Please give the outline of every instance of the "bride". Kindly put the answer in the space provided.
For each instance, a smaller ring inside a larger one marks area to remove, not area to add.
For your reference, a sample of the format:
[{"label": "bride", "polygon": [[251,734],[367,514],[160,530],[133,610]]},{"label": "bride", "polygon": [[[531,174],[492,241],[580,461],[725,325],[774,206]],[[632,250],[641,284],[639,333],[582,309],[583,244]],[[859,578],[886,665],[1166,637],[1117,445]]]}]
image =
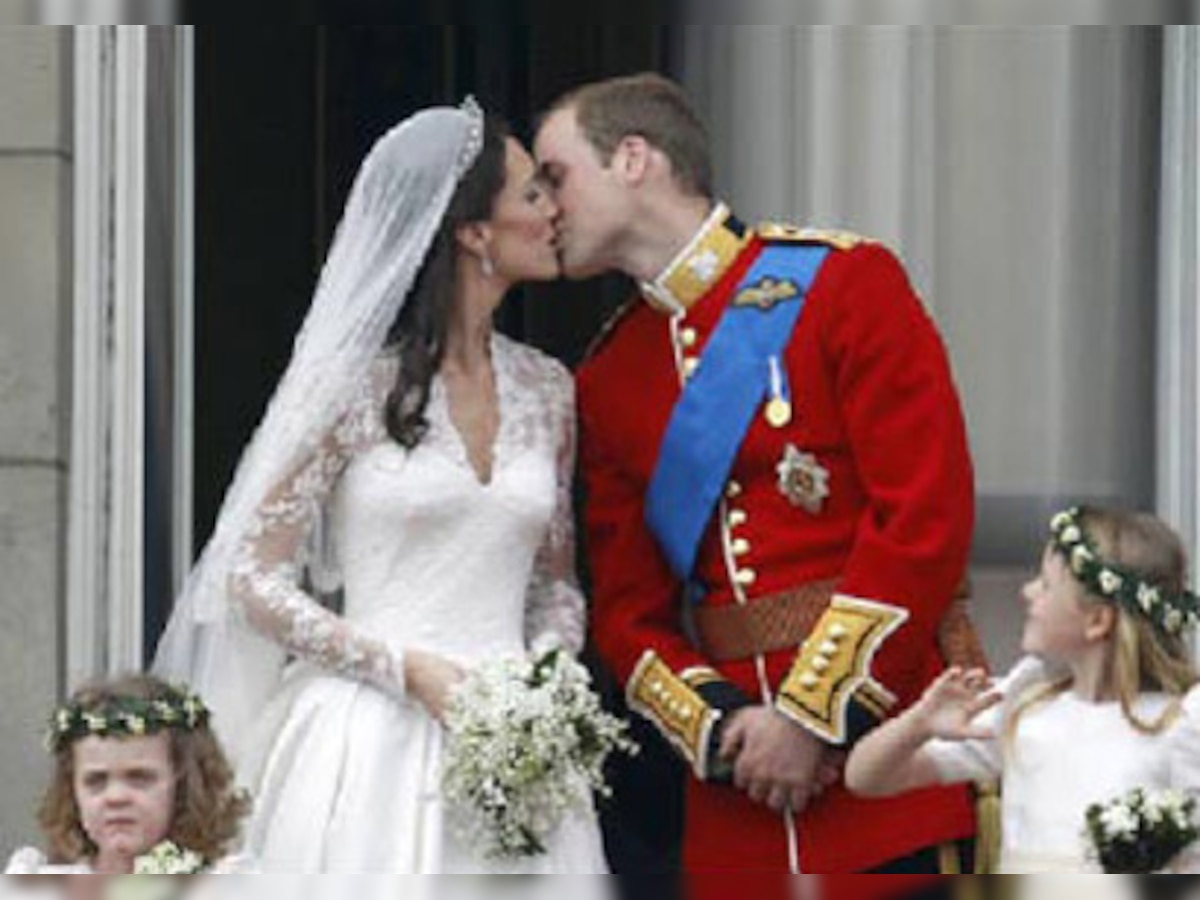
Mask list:
[{"label": "bride", "polygon": [[[492,331],[492,314],[513,283],[557,278],[552,203],[523,147],[469,100],[460,108],[426,109],[381,138],[361,167],[289,366],[228,492],[217,527],[173,614],[154,663],[159,673],[188,680],[214,709],[214,719],[256,801],[246,844],[266,872],[430,874],[463,873],[602,873],[606,870],[595,817],[568,819],[544,855],[518,867],[488,863],[456,840],[439,792],[447,693],[469,667],[485,658],[560,645],[576,653],[584,640],[584,604],[575,580],[571,487],[575,449],[572,381],[560,363]],[[316,598],[339,587],[344,611],[336,615]]]}]

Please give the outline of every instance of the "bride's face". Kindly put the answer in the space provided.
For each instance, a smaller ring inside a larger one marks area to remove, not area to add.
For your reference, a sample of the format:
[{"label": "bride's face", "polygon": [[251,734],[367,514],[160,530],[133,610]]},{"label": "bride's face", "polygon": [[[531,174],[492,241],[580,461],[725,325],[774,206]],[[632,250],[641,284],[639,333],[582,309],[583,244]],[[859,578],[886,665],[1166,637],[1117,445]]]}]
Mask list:
[{"label": "bride's face", "polygon": [[559,266],[556,252],[554,219],[557,214],[557,207],[541,178],[530,155],[518,141],[510,137],[506,139],[506,175],[504,185],[494,202],[492,216],[486,224],[489,238],[487,249],[494,266],[496,276],[509,283],[552,280],[559,276]]}]

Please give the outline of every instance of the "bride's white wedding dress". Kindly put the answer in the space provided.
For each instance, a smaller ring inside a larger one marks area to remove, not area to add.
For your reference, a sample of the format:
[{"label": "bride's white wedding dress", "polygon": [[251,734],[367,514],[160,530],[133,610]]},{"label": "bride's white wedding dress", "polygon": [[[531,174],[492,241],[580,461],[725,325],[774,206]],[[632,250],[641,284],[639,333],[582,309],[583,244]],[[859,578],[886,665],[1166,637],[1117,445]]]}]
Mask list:
[{"label": "bride's white wedding dress", "polygon": [[[231,584],[241,615],[294,656],[281,690],[238,754],[239,777],[254,794],[254,810],[246,831],[247,849],[267,873],[606,873],[595,816],[568,818],[544,856],[514,867],[491,864],[459,844],[449,827],[440,791],[444,730],[405,690],[402,657],[406,647],[436,652],[467,666],[488,658],[556,643],[578,652],[584,637],[584,603],[575,581],[571,483],[574,461],[573,384],[566,369],[539,352],[498,335],[491,342],[501,420],[488,478],[474,469],[449,414],[443,382],[434,379],[428,408],[429,430],[415,450],[406,450],[387,436],[383,422],[384,403],[395,380],[398,357],[382,355],[336,430],[264,505],[252,533],[240,546]],[[322,540],[332,540],[345,591],[342,617],[329,612],[302,588],[301,576],[314,520],[322,503],[330,512]]]}]

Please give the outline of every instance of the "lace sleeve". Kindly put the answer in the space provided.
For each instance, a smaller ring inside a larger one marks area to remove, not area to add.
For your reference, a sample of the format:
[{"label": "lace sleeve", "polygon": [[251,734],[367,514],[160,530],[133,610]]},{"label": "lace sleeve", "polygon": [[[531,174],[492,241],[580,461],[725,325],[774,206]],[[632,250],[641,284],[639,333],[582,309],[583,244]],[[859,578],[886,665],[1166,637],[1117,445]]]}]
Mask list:
[{"label": "lace sleeve", "polygon": [[535,557],[526,604],[525,634],[527,643],[533,650],[546,650],[558,645],[577,655],[583,647],[585,624],[585,602],[577,581],[574,509],[572,494],[576,449],[576,430],[573,380],[569,373],[558,364],[554,364],[548,387],[552,396],[547,406],[554,416],[556,468],[556,492],[554,512],[545,537]]},{"label": "lace sleeve", "polygon": [[308,537],[323,502],[328,498],[354,452],[366,443],[379,412],[368,387],[334,430],[290,476],[274,488],[257,511],[254,524],[238,546],[230,580],[230,595],[237,611],[252,628],[283,647],[289,654],[322,668],[373,685],[399,698],[405,693],[401,652],[356,630],[345,619],[324,608],[301,587]]}]

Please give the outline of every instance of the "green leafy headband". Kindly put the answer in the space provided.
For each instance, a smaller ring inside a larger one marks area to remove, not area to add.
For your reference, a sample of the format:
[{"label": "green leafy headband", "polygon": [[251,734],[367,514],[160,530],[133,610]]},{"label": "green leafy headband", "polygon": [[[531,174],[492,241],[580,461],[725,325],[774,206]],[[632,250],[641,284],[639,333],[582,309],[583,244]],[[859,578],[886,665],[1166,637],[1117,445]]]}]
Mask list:
[{"label": "green leafy headband", "polygon": [[172,688],[170,692],[150,699],[125,696],[105,698],[98,702],[81,703],[77,700],[68,703],[55,712],[46,741],[48,749],[56,753],[75,742],[88,736],[119,737],[143,736],[169,729],[192,731],[207,725],[211,714],[199,697],[185,691]]},{"label": "green leafy headband", "polygon": [[1053,546],[1065,559],[1071,571],[1090,592],[1108,602],[1118,604],[1133,613],[1149,620],[1165,634],[1176,637],[1200,621],[1200,601],[1194,593],[1185,590],[1178,593],[1170,592],[1144,578],[1130,569],[1105,561],[1081,524],[1081,508],[1072,508],[1055,515],[1050,524]]}]

